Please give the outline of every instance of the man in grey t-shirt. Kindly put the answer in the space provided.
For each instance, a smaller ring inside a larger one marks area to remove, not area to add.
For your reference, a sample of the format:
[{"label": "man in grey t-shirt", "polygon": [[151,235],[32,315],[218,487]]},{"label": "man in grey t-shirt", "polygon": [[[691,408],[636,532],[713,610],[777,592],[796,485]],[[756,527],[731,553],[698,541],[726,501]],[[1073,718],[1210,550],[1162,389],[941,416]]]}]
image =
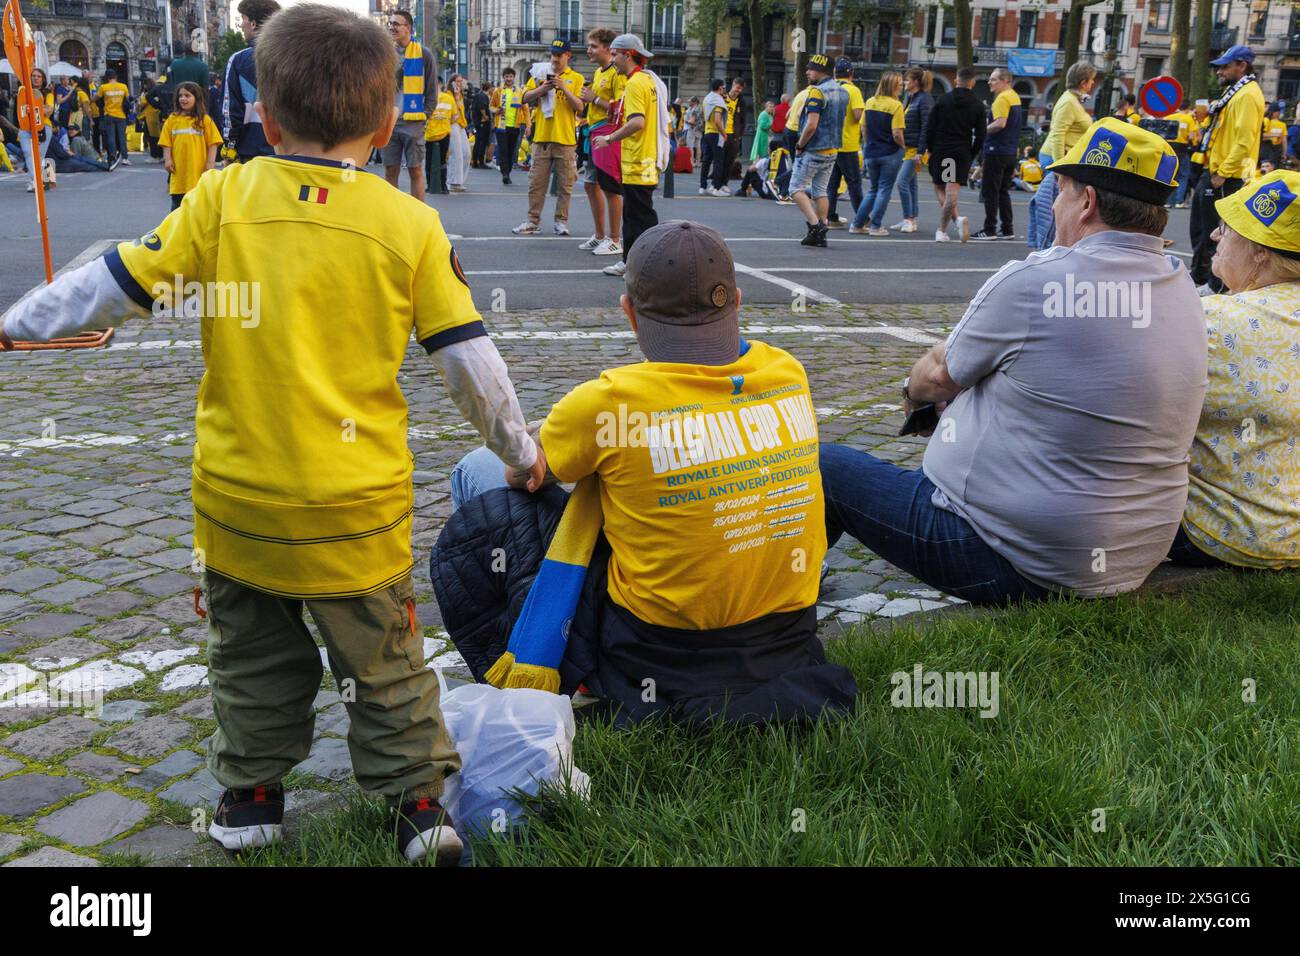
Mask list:
[{"label": "man in grey t-shirt", "polygon": [[908,471],[840,446],[823,446],[821,461],[830,541],[847,531],[876,553],[933,586],[977,603],[1000,603],[1061,593],[1092,597],[1132,590],[1165,558],[1180,523],[1187,494],[1187,462],[1207,383],[1204,317],[1195,288],[1183,263],[1163,255],[1159,235],[1168,220],[1163,205],[1172,189],[1177,158],[1162,138],[1108,117],[1093,125],[1070,153],[1052,166],[1062,185],[1054,207],[1059,245],[1006,265],[982,287],[949,337],[917,362],[904,387],[905,409],[935,401],[942,414],[919,471]]}]

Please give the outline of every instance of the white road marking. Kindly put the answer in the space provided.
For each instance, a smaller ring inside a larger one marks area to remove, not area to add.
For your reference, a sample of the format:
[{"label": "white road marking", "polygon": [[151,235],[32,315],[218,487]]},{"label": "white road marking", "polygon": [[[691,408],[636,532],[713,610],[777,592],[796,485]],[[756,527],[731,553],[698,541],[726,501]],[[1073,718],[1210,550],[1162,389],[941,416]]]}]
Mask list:
[{"label": "white road marking", "polygon": [[736,262],[735,267],[736,272],[757,278],[787,289],[793,293],[827,305],[838,306],[843,304],[839,300],[790,280],[783,279],[769,272]]}]

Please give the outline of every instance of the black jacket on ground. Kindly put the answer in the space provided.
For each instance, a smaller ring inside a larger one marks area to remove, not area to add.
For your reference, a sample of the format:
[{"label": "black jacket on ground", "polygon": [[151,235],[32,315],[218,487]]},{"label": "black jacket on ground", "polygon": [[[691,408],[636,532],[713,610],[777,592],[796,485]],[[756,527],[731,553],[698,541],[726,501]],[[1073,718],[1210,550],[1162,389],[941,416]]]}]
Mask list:
[{"label": "black jacket on ground", "polygon": [[945,156],[977,156],[981,151],[987,130],[986,111],[984,106],[971,90],[963,87],[958,87],[939,97],[929,114],[926,136],[926,148],[930,153]]},{"label": "black jacket on ground", "polygon": [[[606,588],[609,547],[602,534],[589,566],[580,603],[570,624],[565,659],[560,669],[561,693],[572,694],[580,683],[612,706],[617,723],[624,726],[657,716],[697,725],[717,716],[735,724],[798,723],[852,711],[857,687],[849,670],[827,662],[817,633],[815,608],[769,616],[737,626],[708,631],[688,631],[650,625],[608,600]],[[496,488],[465,503],[449,519],[431,555],[430,572],[445,629],[479,682],[502,653],[562,514],[568,494],[556,485],[536,495]],[[646,678],[653,679],[653,700],[646,701]],[[502,553],[506,556],[504,571],[493,567]]]}]

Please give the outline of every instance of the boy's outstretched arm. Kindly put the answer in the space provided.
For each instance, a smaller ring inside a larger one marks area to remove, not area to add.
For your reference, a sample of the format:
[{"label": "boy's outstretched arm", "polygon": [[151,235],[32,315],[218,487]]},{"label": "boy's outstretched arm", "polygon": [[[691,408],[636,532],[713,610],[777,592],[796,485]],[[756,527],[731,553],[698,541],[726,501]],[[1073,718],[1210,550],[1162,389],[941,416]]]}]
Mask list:
[{"label": "boy's outstretched arm", "polygon": [[481,335],[438,348],[430,355],[442,375],[450,394],[465,420],[476,428],[490,450],[505,462],[509,469],[529,474],[526,486],[529,491],[540,489],[545,473],[545,462],[534,439],[530,436],[505,364],[490,338]]},{"label": "boy's outstretched arm", "polygon": [[120,325],[125,319],[149,315],[150,311],[132,298],[114,277],[106,258],[99,258],[57,278],[53,283],[37,290],[11,307],[0,322],[0,348],[12,348],[12,340],[42,342],[76,335],[86,330]]}]

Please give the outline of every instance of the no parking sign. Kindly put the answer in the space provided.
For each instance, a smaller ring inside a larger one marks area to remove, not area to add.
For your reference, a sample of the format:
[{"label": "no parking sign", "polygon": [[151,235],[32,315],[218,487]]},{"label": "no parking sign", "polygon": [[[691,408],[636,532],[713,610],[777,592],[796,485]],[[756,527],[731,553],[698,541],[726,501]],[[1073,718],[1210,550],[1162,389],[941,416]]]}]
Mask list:
[{"label": "no parking sign", "polygon": [[1141,107],[1147,114],[1156,117],[1164,117],[1178,110],[1182,102],[1183,92],[1181,85],[1173,76],[1158,76],[1144,83],[1139,92],[1138,100]]}]

